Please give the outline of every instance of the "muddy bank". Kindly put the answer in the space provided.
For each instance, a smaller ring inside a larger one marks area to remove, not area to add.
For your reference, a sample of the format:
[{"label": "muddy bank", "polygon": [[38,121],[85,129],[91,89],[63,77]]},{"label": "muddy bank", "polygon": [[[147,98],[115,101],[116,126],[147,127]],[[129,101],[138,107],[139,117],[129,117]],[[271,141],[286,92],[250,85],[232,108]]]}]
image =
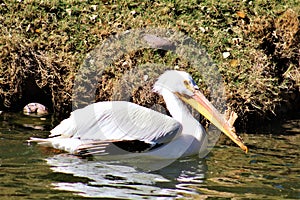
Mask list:
[{"label": "muddy bank", "polygon": [[[252,3],[246,1],[237,3],[224,1],[214,2],[206,1],[201,3],[186,1],[175,3],[122,1],[117,4],[109,1],[92,3],[68,1],[47,2],[33,1],[9,2],[1,4],[0,29],[0,110],[20,111],[28,102],[38,102],[45,105],[60,118],[66,117],[72,109],[72,91],[74,80],[88,53],[111,36],[119,34],[127,30],[155,27],[163,27],[184,33],[203,46],[220,71],[225,83],[228,106],[239,114],[238,126],[242,130],[249,130],[253,127],[259,127],[263,123],[270,121],[283,119],[290,116],[299,109],[300,101],[300,42],[299,3],[291,1],[289,3],[277,4],[263,1]],[[111,100],[114,93],[113,86],[129,70],[145,63],[162,63],[169,66],[177,66],[192,73],[198,84],[202,86],[201,77],[186,60],[181,57],[159,50],[153,50],[142,49],[124,55],[113,62],[97,81],[98,88],[95,92],[95,100]],[[129,100],[150,107],[154,104],[164,105],[162,99],[156,95],[150,93],[151,81],[143,89],[137,88],[132,91]],[[209,96],[204,84],[204,93]]]}]

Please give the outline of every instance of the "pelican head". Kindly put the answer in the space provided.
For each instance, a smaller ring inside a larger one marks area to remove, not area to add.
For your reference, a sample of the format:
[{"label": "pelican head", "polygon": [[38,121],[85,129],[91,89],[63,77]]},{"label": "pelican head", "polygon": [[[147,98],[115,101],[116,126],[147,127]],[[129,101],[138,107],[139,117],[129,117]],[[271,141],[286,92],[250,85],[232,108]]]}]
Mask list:
[{"label": "pelican head", "polygon": [[198,90],[199,88],[196,84],[192,77],[186,72],[183,71],[169,70],[160,75],[158,79],[155,83],[153,87],[153,90],[158,93],[161,94],[162,90],[166,89],[175,94],[178,93],[183,95],[192,96],[193,96],[195,90]]},{"label": "pelican head", "polygon": [[167,90],[173,93],[181,100],[186,103],[190,105],[212,123],[226,135],[242,149],[246,152],[248,152],[248,149],[243,142],[240,137],[236,134],[234,129],[218,110],[214,107],[204,95],[200,92],[198,87],[192,77],[187,73],[183,71],[169,70],[160,75],[159,77],[155,84],[154,83],[153,90],[158,93],[162,95],[163,90]]}]

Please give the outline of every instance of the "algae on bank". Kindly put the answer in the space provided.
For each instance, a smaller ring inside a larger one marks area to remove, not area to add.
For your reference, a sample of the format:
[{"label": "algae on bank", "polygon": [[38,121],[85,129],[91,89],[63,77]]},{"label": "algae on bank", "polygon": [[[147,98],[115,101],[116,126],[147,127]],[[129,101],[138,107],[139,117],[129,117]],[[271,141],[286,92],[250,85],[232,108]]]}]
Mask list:
[{"label": "algae on bank", "polygon": [[[49,1],[25,0],[2,2],[0,6],[0,103],[0,110],[18,110],[31,101],[42,103],[51,108],[58,116],[65,117],[71,111],[72,99],[72,89],[76,72],[88,53],[107,38],[112,35],[132,29],[158,27],[167,28],[185,33],[203,46],[217,65],[223,76],[226,86],[228,106],[239,114],[241,123],[245,123],[244,119],[263,119],[299,108],[300,96],[299,87],[300,83],[300,27],[299,19],[300,7],[298,1],[280,1],[275,2],[266,0],[252,1],[169,1],[143,1],[137,2],[128,0],[116,1],[85,1],[59,0]],[[101,100],[110,99],[110,86],[119,75],[113,73],[122,73],[129,67],[121,64],[126,61],[131,65],[150,62],[162,62],[172,65],[190,66],[183,59],[171,57],[168,53],[144,50],[126,55],[113,63],[119,70],[113,70],[107,73],[101,80],[109,79],[112,81],[102,81],[105,92],[98,92]],[[230,56],[226,58],[222,56],[224,52],[229,52]],[[157,98],[149,98],[153,101],[158,101]],[[147,93],[138,96],[149,96]]]}]

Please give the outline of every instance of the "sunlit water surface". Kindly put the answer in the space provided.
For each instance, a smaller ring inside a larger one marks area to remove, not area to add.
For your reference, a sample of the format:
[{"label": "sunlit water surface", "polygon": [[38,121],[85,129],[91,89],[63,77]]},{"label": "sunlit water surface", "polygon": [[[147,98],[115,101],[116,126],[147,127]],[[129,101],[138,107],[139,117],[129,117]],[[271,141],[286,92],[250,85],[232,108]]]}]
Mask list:
[{"label": "sunlit water surface", "polygon": [[47,137],[52,126],[50,118],[33,118],[19,114],[1,113],[0,118],[0,178],[0,199],[80,199],[93,197],[129,199],[172,199],[176,198],[193,199],[300,199],[300,129],[300,120],[288,121],[275,135],[265,134],[243,134],[244,140],[250,145],[250,153],[246,154],[234,145],[230,146],[220,145],[216,146],[206,159],[200,159],[196,156],[181,159],[164,168],[154,171],[149,171],[121,161],[103,161],[87,159],[83,159],[63,153],[41,148],[36,145],[28,145],[26,141],[31,136]]}]

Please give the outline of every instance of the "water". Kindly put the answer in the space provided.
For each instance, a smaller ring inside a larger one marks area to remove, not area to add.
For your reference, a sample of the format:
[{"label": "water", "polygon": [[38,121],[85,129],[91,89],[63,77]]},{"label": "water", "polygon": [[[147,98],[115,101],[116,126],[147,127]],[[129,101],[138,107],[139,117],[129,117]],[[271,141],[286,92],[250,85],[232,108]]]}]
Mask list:
[{"label": "water", "polygon": [[52,126],[50,118],[34,118],[17,114],[1,113],[0,118],[0,199],[81,199],[95,197],[129,199],[172,199],[176,198],[201,199],[300,199],[300,125],[300,120],[291,120],[281,126],[275,134],[254,134],[242,135],[250,147],[250,153],[244,154],[237,146],[217,145],[205,160],[200,159],[196,156],[181,159],[162,169],[150,172],[119,161],[99,161],[88,159],[82,159],[63,153],[27,144],[26,140],[32,136],[47,137]]}]

